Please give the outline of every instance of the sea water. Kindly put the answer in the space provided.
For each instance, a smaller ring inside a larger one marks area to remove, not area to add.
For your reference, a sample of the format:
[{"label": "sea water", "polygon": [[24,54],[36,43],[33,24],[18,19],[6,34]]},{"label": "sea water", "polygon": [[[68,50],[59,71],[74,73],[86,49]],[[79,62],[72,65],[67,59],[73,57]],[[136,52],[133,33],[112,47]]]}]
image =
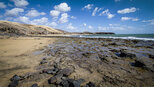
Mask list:
[{"label": "sea water", "polygon": [[132,39],[145,40],[150,40],[154,41],[154,34],[96,34],[92,35],[72,35],[68,37],[77,37],[90,38],[108,38],[121,39]]}]

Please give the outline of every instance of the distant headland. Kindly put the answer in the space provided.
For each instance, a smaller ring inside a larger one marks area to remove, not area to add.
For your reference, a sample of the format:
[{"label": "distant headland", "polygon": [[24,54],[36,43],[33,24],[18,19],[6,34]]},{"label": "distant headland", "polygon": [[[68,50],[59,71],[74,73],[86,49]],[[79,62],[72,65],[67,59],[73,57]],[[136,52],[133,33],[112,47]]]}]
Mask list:
[{"label": "distant headland", "polygon": [[55,29],[47,26],[39,25],[23,24],[15,22],[5,21],[0,21],[0,35],[16,35],[20,36],[24,35],[28,36],[29,35],[42,35],[57,34],[116,34],[112,32],[72,32],[64,31],[60,29]]}]

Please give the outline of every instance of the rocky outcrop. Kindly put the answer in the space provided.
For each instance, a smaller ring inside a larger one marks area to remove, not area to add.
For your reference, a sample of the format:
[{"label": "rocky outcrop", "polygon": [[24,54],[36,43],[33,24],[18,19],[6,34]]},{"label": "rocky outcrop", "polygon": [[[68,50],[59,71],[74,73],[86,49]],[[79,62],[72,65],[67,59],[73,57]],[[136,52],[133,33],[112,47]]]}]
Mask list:
[{"label": "rocky outcrop", "polygon": [[[154,76],[154,64],[153,55],[154,50],[152,47],[154,42],[150,41],[134,41],[130,40],[112,39],[95,39],[73,38],[59,38],[59,40],[53,44],[49,45],[43,53],[44,53],[45,57],[42,58],[39,65],[36,68],[36,72],[31,73],[20,76],[15,75],[11,81],[10,85],[22,87],[28,87],[32,86],[37,87],[37,86],[42,87],[153,87],[154,83],[153,84]],[[139,43],[144,43],[145,45],[138,46],[134,46]],[[122,43],[124,44],[119,44]]]}]

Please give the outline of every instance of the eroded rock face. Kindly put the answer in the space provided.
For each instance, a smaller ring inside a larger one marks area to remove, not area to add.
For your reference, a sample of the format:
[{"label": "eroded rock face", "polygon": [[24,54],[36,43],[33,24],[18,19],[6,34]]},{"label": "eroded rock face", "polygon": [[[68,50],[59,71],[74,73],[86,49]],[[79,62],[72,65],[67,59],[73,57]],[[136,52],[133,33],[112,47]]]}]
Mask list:
[{"label": "eroded rock face", "polygon": [[[149,86],[149,87],[154,85],[153,81],[154,75],[154,62],[153,58],[154,50],[152,47],[154,42],[150,41],[125,40],[114,39],[89,39],[69,38],[62,38],[55,43],[49,46],[45,52],[44,50],[44,54],[47,56],[40,61],[43,62],[44,60],[44,63],[40,63],[36,68],[37,68],[37,72],[31,74],[20,81],[17,82],[19,82],[18,86],[23,86],[29,82],[37,83],[43,81],[39,86],[40,87],[51,87],[49,86],[58,87],[124,87],[145,87]],[[137,44],[142,44],[138,47]]]}]

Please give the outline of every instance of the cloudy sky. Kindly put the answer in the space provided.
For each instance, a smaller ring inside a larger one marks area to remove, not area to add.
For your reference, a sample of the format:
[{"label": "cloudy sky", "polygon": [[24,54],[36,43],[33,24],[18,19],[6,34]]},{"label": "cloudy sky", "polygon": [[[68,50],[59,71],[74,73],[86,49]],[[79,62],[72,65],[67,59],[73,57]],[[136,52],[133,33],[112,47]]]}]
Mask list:
[{"label": "cloudy sky", "polygon": [[0,0],[0,20],[2,20],[13,21],[22,23],[40,25],[44,25],[68,31],[75,32],[87,31],[94,32],[114,32],[119,34],[136,33],[144,33],[148,34],[150,33],[154,33],[154,0]]}]

